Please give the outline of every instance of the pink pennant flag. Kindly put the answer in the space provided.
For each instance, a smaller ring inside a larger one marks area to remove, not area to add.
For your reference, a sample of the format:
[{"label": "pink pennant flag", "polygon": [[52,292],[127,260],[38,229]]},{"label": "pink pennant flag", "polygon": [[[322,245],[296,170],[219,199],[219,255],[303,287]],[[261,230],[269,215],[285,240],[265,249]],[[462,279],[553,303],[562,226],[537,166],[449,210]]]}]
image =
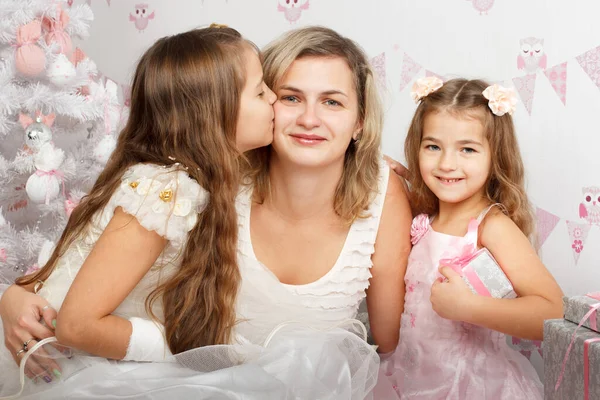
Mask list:
[{"label": "pink pennant flag", "polygon": [[567,82],[567,61],[545,70],[544,72],[551,84],[556,93],[565,106],[566,104]]},{"label": "pink pennant flag", "polygon": [[528,74],[528,75],[513,78],[513,83],[523,102],[530,116],[531,114],[535,88],[536,76],[535,74]]},{"label": "pink pennant flag", "polygon": [[587,73],[591,80],[595,83],[598,88],[600,88],[600,46],[599,46],[580,55],[576,58],[583,70]]},{"label": "pink pennant flag", "polygon": [[371,63],[375,72],[377,82],[381,89],[386,87],[386,61],[385,52],[371,59]]},{"label": "pink pennant flag", "polygon": [[404,52],[402,69],[401,76],[401,81],[399,90],[402,91],[410,82],[422,68],[420,65],[413,60]]},{"label": "pink pennant flag", "polygon": [[444,82],[447,80],[444,77],[429,70],[425,70],[425,76],[427,77],[431,77],[433,76],[438,78]]},{"label": "pink pennant flag", "polygon": [[570,246],[572,250],[575,262],[577,264],[580,254],[584,250],[585,244],[591,225],[589,224],[581,224],[574,222],[570,221],[566,221],[567,226],[569,235],[570,242]]},{"label": "pink pennant flag", "polygon": [[538,207],[536,207],[536,211],[537,233],[538,235],[536,245],[536,250],[539,250],[558,223],[560,219],[559,217],[553,214]]}]

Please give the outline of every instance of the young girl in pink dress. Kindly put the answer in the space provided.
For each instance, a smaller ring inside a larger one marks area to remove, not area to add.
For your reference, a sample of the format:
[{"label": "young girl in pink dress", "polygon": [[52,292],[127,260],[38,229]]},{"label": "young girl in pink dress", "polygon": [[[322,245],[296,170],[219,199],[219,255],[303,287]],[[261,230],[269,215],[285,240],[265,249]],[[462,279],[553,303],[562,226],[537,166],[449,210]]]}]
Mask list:
[{"label": "young girl in pink dress", "polygon": [[[562,316],[561,289],[539,259],[528,238],[533,233],[534,223],[524,187],[524,170],[511,117],[516,101],[513,91],[477,80],[453,79],[444,84],[438,78],[422,78],[413,87],[413,99],[419,103],[405,142],[405,152],[412,183],[411,194],[415,217],[411,231],[413,247],[405,276],[406,293],[404,311],[401,318],[400,342],[394,353],[382,361],[379,380],[374,392],[375,398],[489,400],[542,399],[542,386],[535,370],[525,357],[507,346],[505,334],[528,339],[542,339],[544,320]],[[468,244],[488,249],[512,284],[517,297],[512,299],[487,297],[473,293],[457,271],[440,264],[441,259],[452,257]]]}]

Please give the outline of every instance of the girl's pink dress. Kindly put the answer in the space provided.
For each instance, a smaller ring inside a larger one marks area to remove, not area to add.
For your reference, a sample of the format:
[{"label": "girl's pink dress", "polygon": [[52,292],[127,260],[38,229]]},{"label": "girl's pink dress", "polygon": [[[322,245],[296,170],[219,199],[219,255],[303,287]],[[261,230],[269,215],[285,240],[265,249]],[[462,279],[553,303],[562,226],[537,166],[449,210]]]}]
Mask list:
[{"label": "girl's pink dress", "polygon": [[[430,300],[430,289],[435,279],[441,276],[438,271],[439,259],[447,257],[449,251],[462,248],[466,243],[466,237],[459,237],[436,232],[430,227],[430,218],[423,214],[414,218],[411,233],[414,246],[410,254],[405,280],[406,290],[404,311],[401,318],[400,342],[395,352],[381,363],[378,382],[374,390],[374,399],[427,399],[494,400],[543,399],[542,385],[534,368],[526,358],[508,345],[504,334],[482,327],[441,318],[432,308]],[[489,209],[483,212],[477,220],[479,224]]]}]

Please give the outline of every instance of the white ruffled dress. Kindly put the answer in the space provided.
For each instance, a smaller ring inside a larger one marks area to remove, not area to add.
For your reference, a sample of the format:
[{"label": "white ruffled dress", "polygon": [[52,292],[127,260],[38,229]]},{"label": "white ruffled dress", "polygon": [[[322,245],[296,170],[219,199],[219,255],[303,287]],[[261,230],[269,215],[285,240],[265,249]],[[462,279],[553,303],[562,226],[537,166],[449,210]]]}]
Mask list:
[{"label": "white ruffled dress", "polygon": [[[102,399],[111,398],[166,399],[182,398],[209,399],[368,399],[377,379],[379,357],[367,342],[364,325],[354,319],[369,284],[371,261],[388,180],[389,168],[382,162],[378,192],[368,211],[369,217],[357,220],[351,227],[342,251],[331,271],[314,283],[299,286],[283,285],[254,255],[249,231],[251,189],[242,190],[237,201],[239,232],[238,259],[242,280],[237,303],[238,322],[234,331],[235,341],[230,345],[206,346],[170,357],[165,343],[165,358],[162,362],[140,363],[108,360],[78,353],[69,359],[57,359],[63,371],[62,378],[51,383],[26,381],[23,399]],[[143,226],[170,239],[163,255],[114,313],[125,318],[149,318],[143,306],[145,299],[158,283],[169,277],[179,265],[179,258],[188,233],[195,224],[197,215],[208,199],[203,189],[182,171],[150,165],[135,165],[124,175],[122,184],[86,235],[71,246],[40,292],[58,310],[70,285],[86,257],[118,206],[136,217]],[[0,392],[4,396],[17,392],[20,388],[17,368],[5,347],[1,346],[0,363],[4,385]],[[154,312],[162,317],[162,305],[157,301]],[[147,335],[163,335],[161,326]]]}]

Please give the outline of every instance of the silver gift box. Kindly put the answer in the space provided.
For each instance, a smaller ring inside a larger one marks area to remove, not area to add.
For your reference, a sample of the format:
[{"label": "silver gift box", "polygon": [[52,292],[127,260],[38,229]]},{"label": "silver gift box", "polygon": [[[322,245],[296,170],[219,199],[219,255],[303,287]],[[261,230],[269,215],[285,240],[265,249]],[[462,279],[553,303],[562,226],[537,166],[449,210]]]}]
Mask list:
[{"label": "silver gift box", "polygon": [[[562,369],[563,361],[573,334],[578,326],[574,323],[561,319],[546,320],[544,324],[544,384],[545,400],[584,400],[584,341],[593,338],[600,338],[600,334],[583,327],[578,330],[565,368],[565,372],[558,390],[554,390]],[[596,342],[589,345],[589,400],[600,400],[600,342]]]},{"label": "silver gift box", "polygon": [[[580,296],[566,297],[563,298],[564,312],[564,318],[578,325],[585,315],[590,311],[590,307],[600,302],[599,300],[586,296]],[[600,309],[595,310],[596,322],[596,331],[600,333]],[[589,317],[582,326],[589,328],[594,330],[591,324],[591,320]]]},{"label": "silver gift box", "polygon": [[[494,258],[487,249],[484,248],[479,250],[464,268],[471,268],[489,292],[492,298],[505,298],[507,299],[516,298],[517,296],[511,283],[502,270]],[[463,275],[463,279],[474,293],[478,293],[473,284],[469,280],[468,275]]]}]

